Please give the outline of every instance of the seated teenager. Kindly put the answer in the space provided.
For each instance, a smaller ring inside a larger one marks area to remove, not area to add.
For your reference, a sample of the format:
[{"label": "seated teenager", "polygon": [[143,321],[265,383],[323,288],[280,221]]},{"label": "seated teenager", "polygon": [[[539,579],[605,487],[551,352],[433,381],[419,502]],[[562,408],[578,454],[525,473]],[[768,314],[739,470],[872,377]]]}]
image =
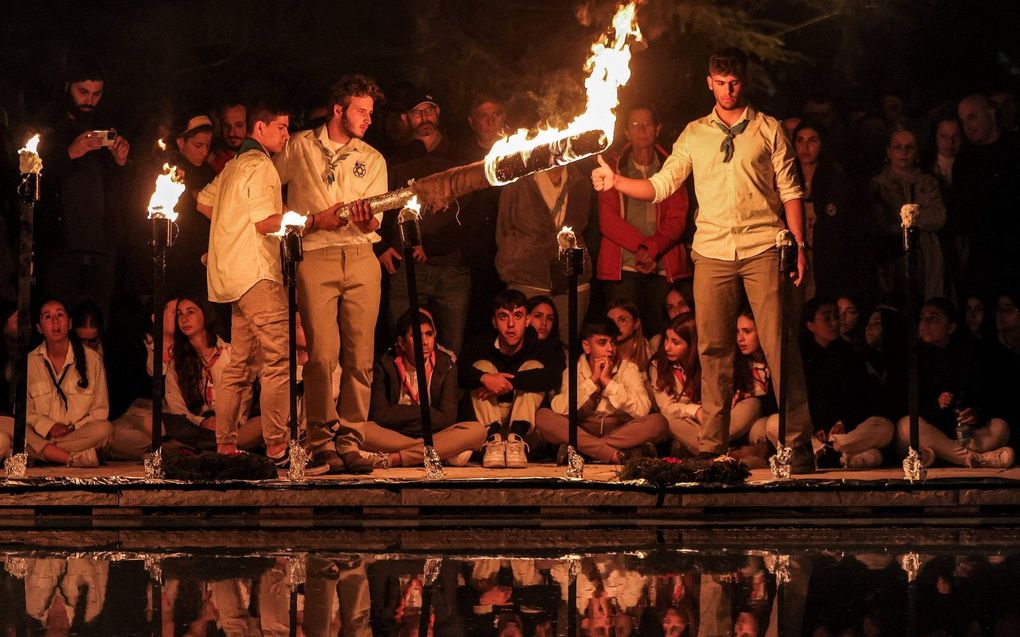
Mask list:
[{"label": "seated teenager", "polygon": [[607,312],[607,317],[617,325],[620,335],[617,344],[617,354],[620,359],[634,362],[642,373],[647,372],[649,362],[655,350],[651,348],[648,340],[644,335],[640,314],[636,305],[630,301],[621,299],[610,302]]},{"label": "seated teenager", "polygon": [[[396,325],[398,335],[394,346],[378,357],[374,367],[369,421],[365,423],[363,451],[376,454],[375,467],[422,466],[424,455],[423,433],[413,334],[413,315],[409,310],[399,318]],[[435,347],[435,332],[432,318],[419,311],[425,367],[429,390],[428,400],[436,452],[445,463],[455,466],[465,466],[473,452],[481,448],[486,436],[486,429],[480,422],[456,422],[459,391],[456,364],[449,355]]]},{"label": "seated teenager", "polygon": [[[920,447],[919,452],[924,463],[929,466],[937,459],[958,466],[993,468],[1008,468],[1014,464],[1014,451],[1007,446],[1010,434],[1008,422],[989,413],[991,400],[986,394],[988,387],[982,381],[976,357],[972,349],[952,338],[957,326],[955,308],[947,299],[936,297],[926,302],[921,311],[919,327],[918,361],[919,379],[918,386],[920,419],[919,423]],[[909,444],[909,416],[903,416],[897,424],[896,440],[899,453],[906,454]]]},{"label": "seated teenager", "polygon": [[[113,427],[108,420],[108,398],[105,372],[99,355],[87,348],[72,334],[70,320],[65,306],[57,300],[49,300],[42,305],[38,314],[37,328],[45,341],[28,355],[28,374],[26,447],[31,459],[77,467],[97,467],[110,442]],[[0,430],[13,440],[13,418],[3,417],[0,421]]]},{"label": "seated teenager", "polygon": [[[806,331],[801,347],[811,416],[815,431],[813,441],[818,467],[874,468],[882,464],[882,449],[889,445],[893,437],[893,422],[880,414],[879,384],[867,371],[864,359],[842,335],[837,303],[816,297],[805,304],[802,313],[802,324]],[[778,416],[769,420],[776,429],[769,434],[773,441],[778,432]]]},{"label": "seated teenager", "polygon": [[[615,346],[620,331],[612,321],[604,320],[585,324],[581,333],[583,353],[576,363],[578,372],[577,403],[579,421],[578,440],[579,452],[600,462],[619,464],[632,452],[655,454],[653,445],[667,438],[669,428],[666,420],[661,414],[651,414],[651,401],[647,391],[645,377],[633,362],[620,360]],[[569,439],[568,413],[569,409],[569,374],[564,369],[561,391],[552,401],[552,409],[540,409],[536,417],[536,425],[542,437],[552,444],[565,445]],[[565,450],[562,446],[557,460],[565,460]]]},{"label": "seated teenager", "polygon": [[526,297],[516,289],[506,289],[494,298],[492,324],[496,331],[471,342],[465,350],[459,370],[461,387],[469,392],[476,419],[487,427],[487,439],[484,446],[483,466],[490,468],[526,468],[528,443],[541,443],[541,437],[534,435],[535,415],[547,392],[557,387],[565,363],[562,350],[549,346],[547,341],[540,341],[535,331],[527,326]]},{"label": "seated teenager", "polygon": [[751,309],[745,306],[738,317],[736,328],[737,353],[734,360],[734,396],[731,408],[730,429],[731,442],[746,438],[748,444],[732,449],[730,455],[737,458],[754,467],[765,466],[768,451],[767,430],[767,416],[776,413],[778,409],[771,379],[771,371],[767,364],[759,339],[755,320]]},{"label": "seated teenager", "polygon": [[671,455],[675,457],[690,457],[698,454],[701,418],[701,375],[696,328],[692,313],[683,313],[671,320],[665,329],[658,349],[652,358],[648,369],[654,398],[660,412],[667,420],[673,443]]}]

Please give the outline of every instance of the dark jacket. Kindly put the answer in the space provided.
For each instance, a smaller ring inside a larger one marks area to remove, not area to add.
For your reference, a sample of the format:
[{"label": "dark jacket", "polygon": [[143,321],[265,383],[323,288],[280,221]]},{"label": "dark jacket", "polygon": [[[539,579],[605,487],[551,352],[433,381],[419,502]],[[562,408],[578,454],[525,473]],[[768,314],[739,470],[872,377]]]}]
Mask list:
[{"label": "dark jacket", "polygon": [[[558,389],[565,364],[565,358],[560,347],[538,339],[537,333],[529,326],[525,331],[523,347],[516,354],[506,355],[495,345],[497,336],[495,332],[491,332],[469,343],[460,359],[460,384],[465,390],[470,391],[481,387],[481,377],[484,373],[473,366],[482,359],[491,362],[499,372],[515,374],[511,382],[516,390],[528,392],[545,392]],[[523,371],[518,370],[528,360],[534,360],[543,364],[543,368]],[[509,392],[500,397],[502,402],[509,400],[514,393]]]},{"label": "dark jacket", "polygon": [[960,406],[974,408],[981,424],[989,416],[977,358],[970,348],[954,342],[945,348],[935,347],[919,341],[918,346],[918,388],[920,416],[951,438],[955,437],[955,415],[952,408],[941,409],[938,404],[938,396],[944,392],[952,393],[954,398],[961,402]]},{"label": "dark jacket", "polygon": [[[370,418],[380,425],[410,437],[422,436],[420,405],[398,405],[401,391],[401,380],[395,364],[395,353],[391,348],[376,359],[371,392]],[[431,377],[429,397],[432,426],[436,432],[457,422],[457,406],[459,395],[457,366],[446,353],[435,349],[435,367]]]},{"label": "dark jacket", "polygon": [[868,374],[864,358],[846,341],[838,339],[825,348],[820,347],[813,338],[805,338],[802,347],[802,352],[810,413],[815,428],[827,430],[837,422],[843,422],[846,431],[850,431],[868,417],[880,415],[877,382]]}]

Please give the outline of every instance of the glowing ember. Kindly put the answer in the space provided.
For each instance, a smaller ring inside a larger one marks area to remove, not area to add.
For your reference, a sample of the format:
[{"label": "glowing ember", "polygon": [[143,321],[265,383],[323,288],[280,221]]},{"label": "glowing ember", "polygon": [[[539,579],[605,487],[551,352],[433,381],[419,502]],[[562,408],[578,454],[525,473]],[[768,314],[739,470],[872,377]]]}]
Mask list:
[{"label": "glowing ember", "polygon": [[306,217],[294,211],[288,211],[283,214],[281,221],[281,227],[277,232],[271,233],[271,236],[279,237],[281,238],[290,232],[300,230],[305,227]]},{"label": "glowing ember", "polygon": [[167,147],[166,144],[163,139],[158,138],[156,143],[159,150],[162,151],[166,151]]},{"label": "glowing ember", "polygon": [[174,209],[185,189],[182,173],[176,167],[165,163],[161,174],[157,176],[154,191],[148,205],[149,219],[158,218],[164,218],[172,222],[176,221],[178,214]]},{"label": "glowing ember", "polygon": [[[642,37],[636,21],[636,1],[632,1],[619,9],[613,20],[613,36],[603,35],[592,47],[592,55],[588,58],[585,67],[589,74],[585,82],[587,97],[586,110],[562,130],[547,128],[535,132],[522,129],[513,135],[497,141],[485,159],[486,177],[491,185],[504,185],[516,179],[500,180],[496,173],[497,159],[516,153],[527,154],[534,149],[551,144],[566,137],[576,136],[600,130],[607,140],[606,147],[612,144],[616,125],[615,110],[618,105],[618,89],[630,80],[631,41],[640,41]],[[587,155],[574,155],[568,152],[557,159],[557,165],[564,165]]]},{"label": "glowing ember", "polygon": [[40,141],[40,137],[37,133],[28,140],[23,148],[19,150],[19,168],[21,174],[40,173],[42,169],[42,162],[38,154],[38,146]]}]

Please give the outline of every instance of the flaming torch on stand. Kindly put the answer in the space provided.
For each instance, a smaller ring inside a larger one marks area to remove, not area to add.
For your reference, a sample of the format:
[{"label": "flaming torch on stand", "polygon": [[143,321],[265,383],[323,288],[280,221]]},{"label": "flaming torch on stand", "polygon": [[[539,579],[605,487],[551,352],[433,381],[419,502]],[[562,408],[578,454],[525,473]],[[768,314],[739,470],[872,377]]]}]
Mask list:
[{"label": "flaming torch on stand", "polygon": [[572,479],[583,479],[584,460],[578,452],[578,414],[577,395],[578,377],[577,362],[579,355],[577,320],[578,310],[578,276],[583,272],[585,250],[578,245],[576,236],[572,228],[564,226],[557,236],[559,257],[567,279],[568,305],[568,347],[569,351],[568,376],[568,437],[566,477]]},{"label": "flaming torch on stand", "polygon": [[[616,121],[615,110],[618,105],[618,89],[630,80],[631,43],[643,41],[636,19],[637,2],[633,1],[620,7],[613,19],[611,32],[602,35],[592,47],[592,53],[585,65],[588,75],[586,80],[587,104],[585,111],[563,129],[546,128],[538,131],[523,129],[512,135],[496,142],[484,160],[428,176],[399,189],[365,200],[373,214],[403,207],[413,196],[425,210],[441,210],[457,197],[492,186],[504,186],[533,173],[569,164],[604,151],[610,147],[614,138]],[[350,206],[342,206],[337,212],[338,217],[350,217]]]},{"label": "flaming torch on stand", "polygon": [[288,478],[294,482],[304,481],[308,455],[299,442],[297,400],[297,357],[296,318],[297,314],[296,279],[298,265],[303,259],[303,249],[301,236],[305,227],[306,217],[294,211],[288,211],[282,216],[280,229],[271,235],[280,239],[280,253],[283,278],[288,296],[289,393],[289,420],[288,424],[290,433]]},{"label": "flaming torch on stand", "polygon": [[164,394],[163,341],[162,311],[165,301],[166,249],[174,244],[177,214],[175,207],[185,190],[182,172],[175,166],[164,164],[162,172],[156,177],[155,188],[148,205],[148,218],[152,224],[153,270],[153,306],[154,316],[160,317],[153,331],[153,380],[152,403],[152,433],[151,452],[144,461],[146,479],[161,479],[163,475],[161,451],[162,429],[162,406]]},{"label": "flaming torch on stand", "polygon": [[31,331],[30,300],[32,269],[34,207],[40,196],[40,182],[43,165],[38,152],[40,137],[36,134],[30,138],[19,152],[19,170],[21,174],[21,181],[19,185],[20,214],[19,269],[17,316],[18,327],[14,363],[15,377],[11,389],[11,403],[14,408],[14,435],[11,456],[4,460],[4,468],[8,478],[20,478],[25,476],[27,461],[26,448],[27,367],[26,360]]}]

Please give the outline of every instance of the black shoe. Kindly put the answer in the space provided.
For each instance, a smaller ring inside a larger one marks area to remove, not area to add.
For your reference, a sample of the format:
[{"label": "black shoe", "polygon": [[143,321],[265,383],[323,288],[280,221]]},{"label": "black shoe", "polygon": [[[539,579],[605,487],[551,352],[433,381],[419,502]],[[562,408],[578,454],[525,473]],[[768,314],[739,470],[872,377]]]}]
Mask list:
[{"label": "black shoe", "polygon": [[486,436],[486,440],[490,440],[493,436],[498,434],[502,438],[504,438],[502,429],[503,429],[501,422],[495,421],[488,425],[487,430]]},{"label": "black shoe", "polygon": [[841,454],[835,451],[831,443],[825,443],[821,450],[815,455],[815,463],[818,469],[840,468],[842,466],[841,461]]},{"label": "black shoe", "polygon": [[527,436],[528,432],[532,429],[532,423],[522,420],[515,420],[510,423],[508,434],[515,434],[524,440]]},{"label": "black shoe", "polygon": [[[313,454],[308,466],[309,468],[314,465],[322,465],[324,469],[321,474],[318,473],[312,475],[322,475],[322,474],[335,475],[343,473],[345,465],[335,451],[331,449],[324,449]],[[305,472],[308,473],[307,467]]]},{"label": "black shoe", "polygon": [[810,443],[793,448],[791,463],[791,474],[806,474],[815,472],[815,456]]},{"label": "black shoe", "polygon": [[721,454],[713,452],[701,451],[694,458],[695,460],[706,461],[714,461],[721,456],[726,454]]},{"label": "black shoe", "polygon": [[352,474],[371,474],[374,468],[374,463],[372,459],[363,457],[358,451],[349,451],[338,455],[344,466],[344,472]]}]

